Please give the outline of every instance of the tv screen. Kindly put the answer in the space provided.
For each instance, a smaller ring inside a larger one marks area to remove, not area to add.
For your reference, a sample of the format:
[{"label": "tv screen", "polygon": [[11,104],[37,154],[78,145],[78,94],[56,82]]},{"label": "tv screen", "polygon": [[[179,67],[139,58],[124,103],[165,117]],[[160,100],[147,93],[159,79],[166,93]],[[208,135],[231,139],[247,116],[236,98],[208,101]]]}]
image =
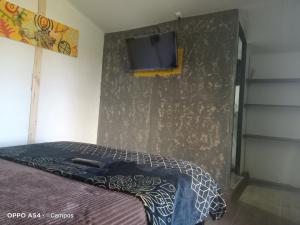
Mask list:
[{"label": "tv screen", "polygon": [[177,55],[176,36],[175,32],[170,32],[166,33],[156,34],[155,35],[126,39],[128,50],[130,66],[130,69],[135,71],[144,70],[155,70],[159,69],[160,70],[171,69],[177,67]]}]

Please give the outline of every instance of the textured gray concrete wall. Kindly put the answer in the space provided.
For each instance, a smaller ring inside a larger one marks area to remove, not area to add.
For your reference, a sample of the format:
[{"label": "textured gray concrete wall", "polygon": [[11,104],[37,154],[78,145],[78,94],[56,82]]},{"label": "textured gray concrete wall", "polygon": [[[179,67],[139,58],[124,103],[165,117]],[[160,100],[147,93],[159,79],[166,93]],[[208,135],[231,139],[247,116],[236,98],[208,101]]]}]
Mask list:
[{"label": "textured gray concrete wall", "polygon": [[[206,169],[223,185],[227,185],[229,180],[234,92],[234,81],[236,68],[238,31],[238,10],[232,10],[223,12],[193,17],[128,31],[106,34],[104,47],[101,98],[98,143],[104,145],[125,149],[165,155],[194,162]],[[128,58],[125,39],[131,37],[169,31],[176,31],[178,40],[178,46],[184,48],[184,67],[182,76],[166,78],[135,78],[128,68]]]}]

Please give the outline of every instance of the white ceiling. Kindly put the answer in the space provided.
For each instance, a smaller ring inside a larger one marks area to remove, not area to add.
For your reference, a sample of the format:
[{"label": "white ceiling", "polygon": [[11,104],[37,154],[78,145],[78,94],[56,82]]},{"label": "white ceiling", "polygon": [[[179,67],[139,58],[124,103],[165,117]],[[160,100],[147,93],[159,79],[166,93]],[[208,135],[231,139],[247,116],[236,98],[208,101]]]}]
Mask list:
[{"label": "white ceiling", "polygon": [[235,8],[245,4],[245,3],[250,4],[254,2],[260,2],[260,0],[70,0],[75,6],[87,16],[91,18],[96,24],[107,32],[111,32],[130,29],[164,22],[176,19],[175,14],[179,10],[185,17],[202,14],[208,12],[217,11],[227,9]]},{"label": "white ceiling", "polygon": [[244,26],[246,30],[248,42],[258,49],[268,51],[300,51],[300,31],[298,23],[300,22],[300,0],[69,0],[72,4],[93,21],[97,25],[106,32],[112,32],[131,29],[160,23],[176,19],[175,13],[179,11],[186,17],[229,9],[237,8],[241,10],[241,15]]}]

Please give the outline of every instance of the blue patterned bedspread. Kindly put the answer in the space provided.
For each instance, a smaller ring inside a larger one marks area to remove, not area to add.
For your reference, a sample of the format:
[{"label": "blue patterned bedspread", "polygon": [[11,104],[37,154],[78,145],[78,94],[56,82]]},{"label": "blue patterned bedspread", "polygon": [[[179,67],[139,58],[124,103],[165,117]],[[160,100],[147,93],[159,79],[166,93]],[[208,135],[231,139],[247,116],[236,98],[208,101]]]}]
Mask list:
[{"label": "blue patterned bedspread", "polygon": [[[205,221],[209,215],[214,219],[218,219],[222,217],[225,212],[226,207],[225,202],[220,194],[218,186],[209,174],[195,164],[185,161],[161,156],[115,149],[96,145],[71,142],[55,142],[51,143],[47,143],[4,148],[0,148],[0,157],[70,178],[86,182],[97,186],[127,193],[135,196],[141,200],[145,208],[149,224],[158,225],[193,225]],[[82,159],[93,160],[92,163],[79,162]]]}]

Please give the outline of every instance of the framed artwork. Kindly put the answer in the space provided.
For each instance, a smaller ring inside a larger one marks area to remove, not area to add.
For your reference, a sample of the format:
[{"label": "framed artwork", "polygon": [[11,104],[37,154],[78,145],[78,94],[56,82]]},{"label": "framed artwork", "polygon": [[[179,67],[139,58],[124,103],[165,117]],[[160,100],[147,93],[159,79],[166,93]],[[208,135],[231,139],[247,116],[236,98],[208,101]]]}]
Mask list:
[{"label": "framed artwork", "polygon": [[20,7],[5,0],[0,0],[0,36],[4,37],[32,45],[37,46],[67,55],[75,57],[79,56],[78,55],[78,47],[79,31],[73,28],[55,21],[46,17],[36,14],[26,9]]}]

